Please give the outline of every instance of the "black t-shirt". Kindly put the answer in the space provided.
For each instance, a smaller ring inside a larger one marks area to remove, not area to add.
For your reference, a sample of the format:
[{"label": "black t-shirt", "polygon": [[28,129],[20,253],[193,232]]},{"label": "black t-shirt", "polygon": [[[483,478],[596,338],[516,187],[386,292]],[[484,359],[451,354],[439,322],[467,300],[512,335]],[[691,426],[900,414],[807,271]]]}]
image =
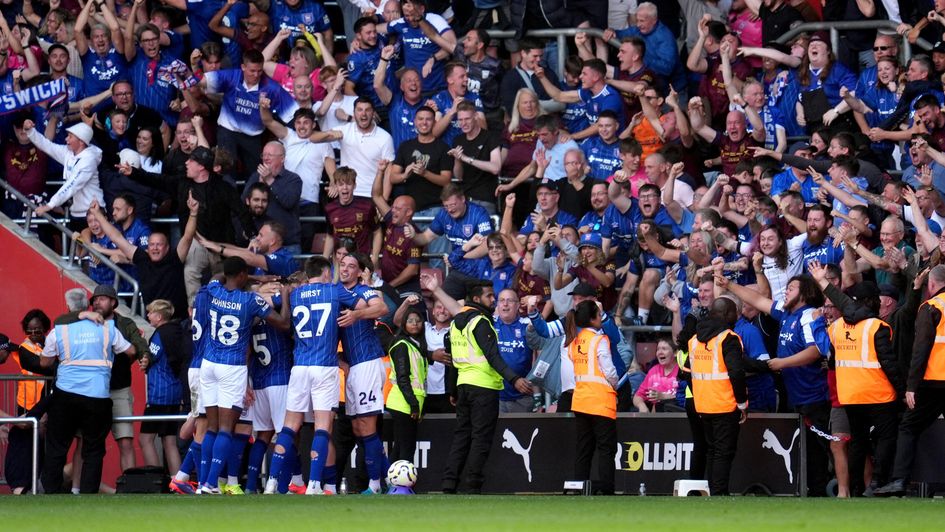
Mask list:
[{"label": "black t-shirt", "polygon": [[153,263],[145,249],[138,248],[134,253],[133,262],[138,269],[139,284],[145,306],[158,299],[164,299],[170,301],[175,309],[174,318],[181,319],[188,317],[188,303],[184,280],[184,265],[177,255],[176,249],[171,248],[163,259]]},{"label": "black t-shirt", "polygon": [[759,16],[762,21],[762,41],[766,44],[771,42],[788,31],[794,22],[803,22],[803,18],[800,12],[792,6],[785,4],[773,12],[766,6],[762,4],[759,10]]},{"label": "black t-shirt", "polygon": [[[403,142],[398,148],[394,163],[404,169],[417,160],[425,159],[428,171],[435,173],[439,173],[445,170],[453,170],[453,158],[448,154],[449,148],[443,141],[437,139],[429,143],[422,143],[415,138]],[[407,193],[415,199],[417,211],[440,205],[440,194],[443,188],[416,174],[410,172],[404,184]]]},{"label": "black t-shirt", "polygon": [[[491,203],[495,203],[495,191],[498,184],[497,175],[486,172],[463,162],[463,173],[461,185],[465,194],[472,199]],[[468,140],[465,134],[458,135],[453,142],[453,147],[462,147],[464,156],[469,156],[475,159],[489,161],[492,150],[500,148],[501,141],[498,135],[486,130],[482,130],[473,140]]]},{"label": "black t-shirt", "polygon": [[583,188],[579,191],[566,179],[562,179],[559,183],[559,209],[573,215],[579,220],[588,212],[591,210],[591,190],[595,181],[587,177],[583,178]]}]

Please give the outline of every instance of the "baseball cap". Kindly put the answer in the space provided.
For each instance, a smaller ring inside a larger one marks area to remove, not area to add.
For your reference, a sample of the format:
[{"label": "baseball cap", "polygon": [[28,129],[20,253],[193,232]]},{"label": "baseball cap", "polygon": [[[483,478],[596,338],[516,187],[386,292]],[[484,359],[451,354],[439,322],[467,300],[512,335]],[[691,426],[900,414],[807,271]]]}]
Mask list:
[{"label": "baseball cap", "polygon": [[95,289],[91,298],[93,301],[96,297],[103,296],[109,297],[117,302],[118,298],[117,293],[115,289],[112,285],[108,285],[100,284]]},{"label": "baseball cap", "polygon": [[93,137],[93,132],[91,127],[83,122],[79,122],[69,127],[66,131],[83,141],[86,145],[90,145]]},{"label": "baseball cap", "polygon": [[60,49],[65,52],[70,58],[71,56],[69,49],[64,45],[60,43],[53,43],[47,50],[47,55],[51,54],[53,50]]},{"label": "baseball cap", "polygon": [[546,180],[538,185],[537,189],[541,189],[544,188],[551,191],[555,192],[559,192],[559,190],[557,182],[552,180]]},{"label": "baseball cap", "polygon": [[214,156],[212,152],[209,148],[199,146],[191,152],[189,159],[193,160],[208,170],[212,170],[214,165]]},{"label": "baseball cap", "polygon": [[590,246],[598,249],[602,249],[602,236],[598,233],[589,232],[582,235],[579,242],[578,247]]},{"label": "baseball cap", "polygon": [[824,31],[819,31],[814,33],[811,37],[809,42],[813,43],[814,42],[823,42],[830,45],[830,37],[828,32]]},{"label": "baseball cap", "polygon": [[802,141],[798,141],[794,143],[789,147],[789,154],[796,154],[797,151],[808,150],[812,151],[816,151],[816,148],[815,148],[807,142]]},{"label": "baseball cap", "polygon": [[12,351],[17,347],[9,339],[6,335],[0,333],[0,351]]},{"label": "baseball cap", "polygon": [[900,292],[893,284],[884,283],[879,285],[879,296],[885,296],[890,297],[898,300],[900,296]]},{"label": "baseball cap", "polygon": [[865,281],[856,284],[847,289],[846,294],[856,300],[860,300],[872,297],[877,297],[880,293],[879,289],[876,284],[870,281]]},{"label": "baseball cap", "polygon": [[598,295],[598,291],[592,286],[588,283],[584,282],[579,282],[575,287],[568,295],[573,296],[595,297]]},{"label": "baseball cap", "polygon": [[933,46],[931,51],[934,53],[945,53],[945,41],[938,41]]}]

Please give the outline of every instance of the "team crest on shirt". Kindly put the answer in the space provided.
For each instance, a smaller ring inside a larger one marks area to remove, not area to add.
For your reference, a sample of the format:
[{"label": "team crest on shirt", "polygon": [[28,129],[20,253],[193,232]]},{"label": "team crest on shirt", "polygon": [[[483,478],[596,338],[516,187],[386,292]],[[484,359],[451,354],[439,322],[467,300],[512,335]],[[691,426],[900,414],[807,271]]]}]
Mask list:
[{"label": "team crest on shirt", "polygon": [[356,221],[358,222],[362,222],[363,220],[363,213],[359,213],[356,213]]},{"label": "team crest on shirt", "polygon": [[462,226],[462,230],[465,237],[470,238],[473,234],[473,225],[469,224],[465,224]]},{"label": "team crest on shirt", "polygon": [[517,338],[521,338],[521,331],[520,329],[515,329],[514,331],[516,339]]},{"label": "team crest on shirt", "polygon": [[306,25],[312,25],[314,22],[314,15],[311,13],[303,13],[302,15],[303,23]]},{"label": "team crest on shirt", "polygon": [[507,278],[507,274],[505,272],[501,272],[499,276],[500,280],[504,280]]},{"label": "team crest on shirt", "polygon": [[403,245],[403,244],[405,240],[403,237],[401,237],[397,239],[397,244],[398,246]]}]

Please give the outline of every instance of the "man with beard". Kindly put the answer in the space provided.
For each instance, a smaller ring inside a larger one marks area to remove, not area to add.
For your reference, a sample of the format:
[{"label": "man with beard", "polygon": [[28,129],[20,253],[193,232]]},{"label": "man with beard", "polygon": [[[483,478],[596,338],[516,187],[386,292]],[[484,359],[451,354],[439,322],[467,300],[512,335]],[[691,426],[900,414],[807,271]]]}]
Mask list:
[{"label": "man with beard", "polygon": [[813,278],[801,275],[793,277],[788,283],[784,301],[776,303],[750,288],[731,283],[721,274],[715,276],[717,286],[727,289],[744,302],[770,315],[781,323],[776,357],[768,361],[769,368],[774,371],[781,371],[789,401],[797,413],[801,414],[809,430],[804,430],[808,452],[807,472],[808,476],[808,496],[825,496],[828,477],[828,449],[827,440],[818,434],[829,434],[828,425],[831,408],[824,362],[830,351],[830,343],[824,318],[816,314],[815,310],[824,305],[825,298]]},{"label": "man with beard", "polygon": [[[404,0],[402,3],[403,17],[388,23],[388,35],[399,35],[402,43],[405,65],[413,68],[422,73],[422,90],[426,96],[445,88],[444,63],[452,54],[457,42],[455,33],[444,18],[434,13],[426,13],[425,0]],[[421,19],[427,21],[449,46],[444,47],[430,40],[420,26]]]},{"label": "man with beard", "polygon": [[[72,312],[56,318],[54,325],[66,325],[78,322],[87,317],[91,318],[100,323],[114,320],[115,327],[127,341],[135,347],[134,351],[125,356],[116,356],[112,364],[109,387],[112,404],[112,417],[127,416],[133,415],[133,395],[131,391],[132,378],[131,373],[131,361],[144,359],[149,352],[148,343],[141,335],[133,319],[116,313],[119,302],[114,287],[106,285],[98,285],[91,298],[92,310],[99,316],[93,316],[80,312]],[[120,463],[122,471],[135,467],[134,428],[131,423],[114,423],[111,430],[120,451]]]},{"label": "man with beard", "polygon": [[[418,109],[413,120],[418,137],[403,142],[397,149],[397,155],[392,163],[389,178],[390,186],[401,185],[416,202],[416,210],[425,210],[439,206],[439,198],[444,186],[450,183],[454,163],[448,154],[449,146],[433,134],[435,112],[431,107],[424,106]],[[386,186],[382,188],[385,197],[389,197],[389,190]]]},{"label": "man with beard", "polygon": [[819,261],[823,264],[832,264],[839,265],[843,258],[845,246],[841,244],[835,247],[833,237],[829,235],[829,230],[833,225],[833,219],[830,215],[830,209],[821,204],[816,204],[808,210],[806,221],[806,233],[802,233],[788,240],[788,256],[794,258],[799,252],[802,256],[802,263],[805,270],[812,261]]},{"label": "man with beard", "polygon": [[285,226],[273,219],[264,223],[256,236],[251,241],[248,248],[240,248],[206,240],[198,235],[197,240],[210,251],[216,253],[223,258],[234,256],[242,258],[251,268],[256,268],[249,273],[256,276],[265,275],[287,277],[298,271],[298,265],[294,257],[294,252],[283,245],[286,231]]},{"label": "man with beard", "polygon": [[499,393],[503,388],[503,380],[510,382],[518,393],[531,394],[532,384],[509,367],[500,355],[497,332],[491,320],[495,299],[491,281],[470,286],[465,298],[466,304],[455,316],[450,328],[448,349],[456,369],[456,427],[443,479],[442,492],[455,495],[464,470],[470,494],[479,494],[484,481],[483,470],[493,444],[493,438],[499,411]]},{"label": "man with beard", "polygon": [[344,87],[345,94],[356,96],[368,96],[372,101],[377,111],[382,114],[386,109],[387,102],[383,101],[373,86],[375,74],[382,62],[388,62],[391,58],[383,59],[381,48],[378,43],[378,36],[375,17],[362,17],[355,22],[353,28],[355,39],[354,51],[348,55],[347,70],[347,77]]},{"label": "man with beard", "polygon": [[603,216],[610,204],[608,193],[609,184],[605,181],[595,181],[591,183],[590,192],[590,200],[591,210],[585,213],[578,224],[578,229],[580,235],[588,232],[599,232],[603,224]]},{"label": "man with beard", "polygon": [[[372,192],[373,200],[382,223],[383,233],[382,256],[372,258],[379,267],[379,272],[386,286],[393,288],[398,296],[407,293],[420,293],[419,277],[422,248],[405,235],[405,227],[412,224],[412,219],[417,206],[413,194],[399,196],[389,205],[382,192],[384,176],[388,161],[381,161]],[[428,119],[432,122],[432,113],[428,113]]]},{"label": "man with beard", "polygon": [[254,234],[258,234],[263,225],[268,219],[267,212],[270,195],[270,187],[265,183],[258,182],[251,185],[248,192],[243,200],[249,211],[253,221]]},{"label": "man with beard", "polygon": [[285,168],[286,147],[278,141],[270,141],[264,147],[262,153],[262,162],[246,182],[243,197],[248,195],[250,186],[257,182],[263,182],[270,186],[270,199],[267,209],[267,213],[269,217],[281,223],[285,229],[284,244],[288,250],[295,254],[301,254],[300,239],[301,228],[299,220],[299,204],[303,183],[299,175]]},{"label": "man with beard", "polygon": [[[115,225],[119,227],[126,240],[134,244],[141,249],[146,250],[151,231],[149,226],[137,218],[137,204],[135,198],[129,194],[124,194],[115,198],[112,204],[112,217]],[[121,268],[134,278],[138,280],[138,272],[134,266],[124,263]],[[123,281],[119,290],[124,291],[130,290],[130,286]],[[131,257],[122,257],[130,262]],[[126,339],[130,339],[126,334]]]}]

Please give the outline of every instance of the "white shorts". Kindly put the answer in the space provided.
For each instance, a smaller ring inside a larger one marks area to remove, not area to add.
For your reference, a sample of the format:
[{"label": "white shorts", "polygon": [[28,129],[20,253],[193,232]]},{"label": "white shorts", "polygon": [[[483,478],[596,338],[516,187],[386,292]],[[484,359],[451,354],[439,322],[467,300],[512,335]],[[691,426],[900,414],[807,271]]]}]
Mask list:
[{"label": "white shorts", "polygon": [[203,360],[200,370],[200,393],[203,407],[236,408],[242,408],[247,387],[248,367],[242,366],[219,364]]},{"label": "white shorts", "polygon": [[339,402],[340,386],[337,366],[294,366],[291,371],[287,392],[286,405],[286,411],[305,413],[315,411],[330,411],[338,407]]},{"label": "white shorts", "polygon": [[205,414],[205,409],[201,400],[200,387],[200,368],[188,368],[188,384],[190,392],[190,402],[191,406],[190,415],[192,417],[196,417],[201,414]]},{"label": "white shorts", "polygon": [[247,407],[242,408],[240,415],[237,422],[243,424],[252,424],[254,415],[255,403]]},{"label": "white shorts", "polygon": [[381,358],[361,363],[350,367],[347,374],[345,390],[345,410],[347,415],[354,417],[383,414],[384,398],[383,391],[386,378],[386,369]]},{"label": "white shorts", "polygon": [[280,432],[283,426],[285,416],[288,388],[287,384],[254,390],[255,401],[251,409],[253,413],[253,427],[255,431],[273,431]]}]

